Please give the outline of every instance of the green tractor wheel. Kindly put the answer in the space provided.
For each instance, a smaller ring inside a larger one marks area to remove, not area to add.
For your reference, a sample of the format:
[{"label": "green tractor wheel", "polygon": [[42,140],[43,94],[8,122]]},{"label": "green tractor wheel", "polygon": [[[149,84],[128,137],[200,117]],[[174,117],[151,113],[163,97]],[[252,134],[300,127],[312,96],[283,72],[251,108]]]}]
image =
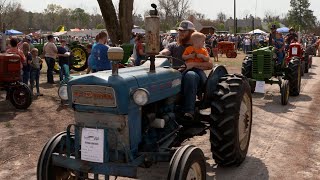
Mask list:
[{"label": "green tractor wheel", "polygon": [[281,97],[281,104],[283,105],[287,105],[289,97],[289,89],[290,89],[289,85],[289,81],[287,80],[283,80],[280,87]]},{"label": "green tractor wheel", "polygon": [[59,74],[60,70],[60,68],[58,62],[55,62],[55,64],[53,70],[55,73]]},{"label": "green tractor wheel", "polygon": [[72,65],[72,69],[74,69],[76,71],[85,71],[83,70],[87,69],[87,65],[88,53],[84,47],[80,45],[75,45],[71,48],[72,56],[73,54]]}]

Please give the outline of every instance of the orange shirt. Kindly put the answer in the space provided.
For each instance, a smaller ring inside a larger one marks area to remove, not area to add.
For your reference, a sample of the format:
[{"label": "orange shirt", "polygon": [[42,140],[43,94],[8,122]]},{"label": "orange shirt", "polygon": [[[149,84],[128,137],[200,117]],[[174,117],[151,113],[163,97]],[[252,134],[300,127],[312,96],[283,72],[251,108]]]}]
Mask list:
[{"label": "orange shirt", "polygon": [[[206,49],[205,48],[197,49],[196,49],[192,46],[190,46],[186,48],[183,54],[184,55],[188,55],[193,53],[193,52],[197,54],[202,54],[206,56],[210,56],[209,55]],[[186,61],[187,63],[194,62],[206,62],[201,58],[197,58],[197,57],[193,59],[187,59]]]}]

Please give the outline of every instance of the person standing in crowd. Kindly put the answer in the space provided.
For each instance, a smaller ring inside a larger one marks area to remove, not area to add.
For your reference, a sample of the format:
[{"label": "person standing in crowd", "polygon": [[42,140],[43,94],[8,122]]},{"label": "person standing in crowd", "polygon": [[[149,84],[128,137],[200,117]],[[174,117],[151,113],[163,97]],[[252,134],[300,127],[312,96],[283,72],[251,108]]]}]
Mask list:
[{"label": "person standing in crowd", "polygon": [[33,43],[32,42],[31,43],[32,39],[30,36],[26,36],[25,39],[25,43],[26,41],[29,45],[31,51],[34,47]]},{"label": "person standing in crowd", "polygon": [[92,45],[91,52],[88,58],[88,68],[90,71],[88,72],[87,70],[87,74],[91,72],[93,73],[97,72],[96,67],[96,60],[94,54],[92,52],[96,45],[98,44],[99,40],[99,35],[100,34],[96,35],[94,44]]},{"label": "person standing in crowd", "polygon": [[60,40],[61,46],[58,47],[58,54],[57,54],[59,58],[60,74],[60,81],[61,81],[66,78],[69,78],[69,61],[70,53],[66,47],[66,40],[62,39]]},{"label": "person standing in crowd", "polygon": [[36,83],[36,92],[37,90],[36,96],[43,96],[42,92],[41,94],[40,91],[39,85],[40,73],[40,65],[42,64],[42,60],[41,59],[38,55],[38,50],[37,48],[33,48],[31,51],[32,58],[31,67],[30,87],[33,93],[34,83]]},{"label": "person standing in crowd", "polygon": [[[9,49],[8,48],[6,52],[10,54],[16,54],[20,56],[21,72],[21,76],[23,75],[23,71],[22,70],[24,64],[25,66],[26,62],[26,58],[22,51],[19,49],[18,48],[18,40],[16,38],[12,38],[10,41],[10,46],[11,46]],[[22,81],[22,78],[21,79]]]},{"label": "person standing in crowd", "polygon": [[271,27],[271,31],[269,35],[269,46],[273,46],[274,44],[274,40],[276,37],[276,26],[274,23]]},{"label": "person standing in crowd", "polygon": [[93,61],[94,61],[96,67],[96,71],[100,71],[109,70],[111,69],[111,64],[108,58],[107,54],[109,47],[106,45],[107,41],[107,34],[104,32],[100,32],[98,35],[98,41],[97,45],[94,46],[91,53],[94,57]]},{"label": "person standing in crowd", "polygon": [[218,40],[216,36],[214,35],[213,37],[211,46],[212,46],[214,61],[217,62],[218,62]]},{"label": "person standing in crowd", "polygon": [[245,48],[245,52],[246,54],[249,50],[250,52],[251,42],[251,41],[249,37],[246,37],[244,41]]},{"label": "person standing in crowd", "polygon": [[92,70],[92,69],[89,65],[89,60],[91,56],[92,47],[93,45],[92,44],[88,44],[86,47],[86,52],[87,50],[88,56],[87,63],[88,67],[86,71],[86,74],[89,74]]},{"label": "person standing in crowd", "polygon": [[54,45],[55,40],[53,36],[51,35],[49,35],[47,36],[48,42],[44,45],[43,50],[45,59],[47,66],[47,83],[51,84],[55,84],[53,76],[53,71],[55,63],[55,59],[57,56],[58,50],[55,44]]},{"label": "person standing in crowd", "polygon": [[145,55],[143,45],[142,43],[143,41],[143,36],[142,34],[138,34],[136,37],[136,42],[135,49],[136,53],[135,66],[140,66],[142,58],[143,60]]},{"label": "person standing in crowd", "polygon": [[32,56],[30,52],[30,48],[28,43],[26,42],[24,42],[22,46],[22,49],[23,53],[26,58],[26,62],[23,66],[23,84],[24,82],[27,86],[30,78],[30,73],[31,67],[30,65],[32,60]]}]

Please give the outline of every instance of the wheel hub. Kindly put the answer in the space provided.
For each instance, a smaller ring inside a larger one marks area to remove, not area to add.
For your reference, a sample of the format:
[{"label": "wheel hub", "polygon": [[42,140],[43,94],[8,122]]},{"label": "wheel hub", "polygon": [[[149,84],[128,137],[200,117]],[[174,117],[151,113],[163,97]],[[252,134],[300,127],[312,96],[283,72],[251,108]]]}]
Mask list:
[{"label": "wheel hub", "polygon": [[193,163],[190,168],[187,175],[186,180],[202,180],[201,168],[199,164],[196,162],[197,163]]},{"label": "wheel hub", "polygon": [[250,99],[248,95],[246,94],[245,94],[241,103],[240,110],[240,114],[238,127],[238,131],[240,147],[241,150],[245,150],[249,140],[249,134],[251,123],[251,110]]}]

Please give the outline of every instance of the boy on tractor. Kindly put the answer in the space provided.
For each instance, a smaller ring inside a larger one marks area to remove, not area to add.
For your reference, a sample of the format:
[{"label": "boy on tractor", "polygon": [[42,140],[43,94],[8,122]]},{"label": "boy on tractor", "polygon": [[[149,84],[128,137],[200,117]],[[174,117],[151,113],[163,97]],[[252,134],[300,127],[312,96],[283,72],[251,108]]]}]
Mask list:
[{"label": "boy on tractor", "polygon": [[[187,71],[189,72],[184,73],[182,80],[182,91],[184,98],[184,115],[186,119],[193,120],[195,111],[195,103],[198,89],[201,85],[201,77],[196,72],[192,71]],[[158,54],[163,55],[170,55],[176,58],[181,59],[186,48],[191,46],[191,36],[195,29],[193,23],[189,21],[185,20],[180,23],[178,30],[178,42],[174,42],[170,44]],[[200,71],[212,69],[213,65],[209,60],[204,62],[187,62],[186,64],[188,69],[196,68]],[[181,62],[175,61],[177,62],[173,62],[174,65],[182,65]]]},{"label": "boy on tractor", "polygon": [[285,47],[285,43],[281,32],[277,32],[276,34],[276,38],[274,40],[274,45],[277,56],[277,63],[278,65],[282,65],[285,55],[285,50],[284,52]]}]

